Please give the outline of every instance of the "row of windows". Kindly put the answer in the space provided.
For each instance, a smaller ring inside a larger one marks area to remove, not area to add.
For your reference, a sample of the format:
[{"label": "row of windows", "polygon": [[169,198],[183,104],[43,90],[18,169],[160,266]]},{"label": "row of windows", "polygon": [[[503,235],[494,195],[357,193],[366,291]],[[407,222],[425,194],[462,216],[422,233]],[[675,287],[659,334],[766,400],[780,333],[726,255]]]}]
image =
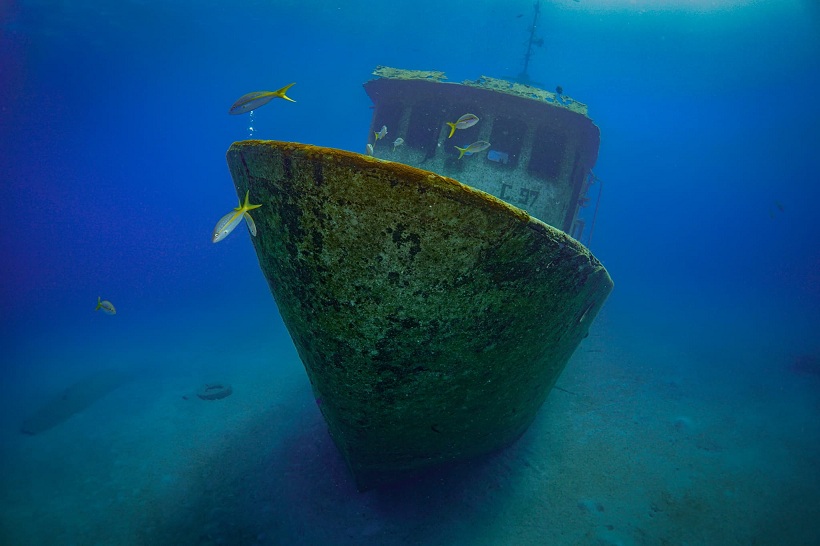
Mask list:
[{"label": "row of windows", "polygon": [[[447,121],[453,122],[464,112],[428,102],[421,102],[413,106],[409,119],[406,133],[403,137],[406,145],[424,153],[426,158],[434,157],[439,141],[439,137]],[[536,129],[533,147],[527,169],[531,175],[547,179],[555,179],[559,177],[566,144],[563,136],[554,126],[542,125]],[[489,140],[491,145],[487,158],[511,169],[519,167],[519,160],[527,125],[523,120],[501,116],[495,118]],[[464,147],[478,140],[481,129],[480,123],[466,129],[458,130],[451,139],[445,138],[444,152],[457,158],[459,152],[454,146]],[[405,107],[399,101],[380,105],[375,126],[387,125],[390,136],[398,136],[395,132],[391,135],[390,129],[399,127]],[[475,107],[468,110],[481,118],[483,113]]]}]

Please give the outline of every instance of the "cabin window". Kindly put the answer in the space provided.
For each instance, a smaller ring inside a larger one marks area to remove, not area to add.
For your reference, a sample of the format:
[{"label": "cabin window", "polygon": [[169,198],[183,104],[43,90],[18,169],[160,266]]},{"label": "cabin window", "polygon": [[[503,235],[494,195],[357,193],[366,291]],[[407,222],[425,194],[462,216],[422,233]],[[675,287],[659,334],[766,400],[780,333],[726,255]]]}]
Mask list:
[{"label": "cabin window", "polygon": [[519,157],[527,127],[523,121],[516,119],[504,117],[499,117],[494,120],[491,134],[489,141],[491,144],[487,158],[501,165],[505,165],[513,168],[517,166]]},{"label": "cabin window", "polygon": [[[378,132],[382,126],[386,126],[388,130],[387,138],[390,143],[398,137],[399,126],[403,110],[403,105],[399,102],[387,102],[379,105],[375,113],[374,124],[374,132]],[[368,142],[374,142],[374,136],[371,132],[369,136]]]},{"label": "cabin window", "polygon": [[566,147],[565,137],[555,131],[555,125],[542,125],[536,129],[528,170],[530,174],[544,179],[556,181],[560,176]]},{"label": "cabin window", "polygon": [[407,146],[423,151],[426,157],[431,157],[435,155],[438,137],[440,131],[439,122],[441,114],[440,106],[425,102],[414,104],[411,114],[405,139]]}]

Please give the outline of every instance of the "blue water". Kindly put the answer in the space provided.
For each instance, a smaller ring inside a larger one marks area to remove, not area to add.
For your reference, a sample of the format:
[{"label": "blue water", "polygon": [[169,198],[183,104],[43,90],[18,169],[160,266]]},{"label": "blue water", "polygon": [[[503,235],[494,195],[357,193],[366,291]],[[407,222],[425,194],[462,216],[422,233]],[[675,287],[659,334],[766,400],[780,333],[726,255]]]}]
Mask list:
[{"label": "blue water", "polygon": [[[273,301],[244,227],[216,246],[209,241],[214,223],[237,203],[224,155],[230,143],[249,137],[249,116],[228,116],[228,107],[243,93],[298,82],[289,92],[296,104],[275,101],[253,113],[254,138],[296,141],[363,152],[372,110],[362,86],[377,65],[445,71],[451,81],[518,75],[532,10],[531,1],[299,2],[46,2],[15,0],[0,5],[0,308],[0,408],[0,544],[628,544],[820,544],[816,522],[820,509],[820,243],[820,8],[813,0],[544,1],[537,34],[545,39],[529,66],[530,77],[586,104],[603,137],[595,173],[605,183],[591,249],[611,274],[617,286],[561,378],[548,400],[527,435],[503,454],[384,491],[357,493],[315,407],[306,377]],[[91,373],[110,368],[127,371],[133,379],[53,429],[34,436],[20,434],[20,424],[53,395]],[[230,381],[235,394],[217,404],[190,400],[201,383]],[[117,305],[114,317],[92,311],[99,295]]]}]

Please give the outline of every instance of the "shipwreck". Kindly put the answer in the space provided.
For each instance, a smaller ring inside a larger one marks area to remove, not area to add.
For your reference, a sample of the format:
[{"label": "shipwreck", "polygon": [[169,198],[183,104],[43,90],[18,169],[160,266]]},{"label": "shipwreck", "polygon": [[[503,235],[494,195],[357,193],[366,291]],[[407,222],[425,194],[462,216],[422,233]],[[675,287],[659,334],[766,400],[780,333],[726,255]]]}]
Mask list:
[{"label": "shipwreck", "polygon": [[[592,233],[585,216],[599,143],[599,131],[587,115],[586,106],[569,98],[524,85],[489,78],[449,84],[442,73],[406,71],[380,67],[363,87],[374,103],[367,144],[372,155],[287,142],[248,140],[232,144],[226,157],[239,197],[247,192],[264,207],[253,211],[259,233],[253,240],[259,263],[304,366],[330,432],[361,490],[411,476],[425,467],[479,456],[508,446],[526,430],[614,286],[608,272],[580,241]],[[467,112],[481,120],[449,137],[451,123]],[[458,147],[486,140],[488,149],[459,157]],[[386,126],[385,138],[375,136]]]}]

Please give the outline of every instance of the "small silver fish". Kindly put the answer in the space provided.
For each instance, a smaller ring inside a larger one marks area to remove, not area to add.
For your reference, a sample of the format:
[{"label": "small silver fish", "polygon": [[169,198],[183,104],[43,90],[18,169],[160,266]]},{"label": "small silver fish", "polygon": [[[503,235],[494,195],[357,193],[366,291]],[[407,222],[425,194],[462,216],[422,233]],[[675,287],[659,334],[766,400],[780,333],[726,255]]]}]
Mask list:
[{"label": "small silver fish", "polygon": [[103,300],[98,296],[98,302],[94,310],[101,310],[105,313],[111,315],[116,315],[116,310],[113,304],[109,301]]},{"label": "small silver fish", "polygon": [[393,142],[393,151],[395,151],[397,147],[399,147],[403,145],[404,143],[404,139],[400,137]]},{"label": "small silver fish", "polygon": [[465,148],[455,147],[460,152],[458,159],[461,159],[465,154],[470,155],[480,152],[489,148],[491,144],[486,141],[478,141],[471,144]]},{"label": "small silver fish", "polygon": [[367,154],[368,155],[372,156],[374,153],[374,148],[372,144],[370,143],[369,142],[366,146],[366,150]]},{"label": "small silver fish", "polygon": [[253,218],[247,212],[260,207],[263,205],[252,205],[248,203],[249,195],[249,190],[246,193],[244,204],[240,201],[240,206],[235,208],[219,220],[214,229],[211,242],[215,243],[219,242],[228,236],[244,218],[252,235],[256,237],[257,231]]},{"label": "small silver fish", "polygon": [[294,82],[276,91],[267,91],[253,92],[242,96],[233,104],[229,110],[229,114],[234,115],[238,115],[252,111],[266,104],[275,98],[281,98],[291,102],[296,102],[284,94],[296,83]]},{"label": "small silver fish", "polygon": [[374,134],[375,136],[375,140],[377,141],[380,139],[384,139],[387,134],[387,129],[386,125],[384,125],[379,132],[375,132]]},{"label": "small silver fish", "polygon": [[450,132],[448,138],[452,137],[456,129],[465,129],[471,127],[477,123],[479,119],[476,115],[468,113],[463,115],[455,122],[446,122],[447,125],[450,126]]}]

